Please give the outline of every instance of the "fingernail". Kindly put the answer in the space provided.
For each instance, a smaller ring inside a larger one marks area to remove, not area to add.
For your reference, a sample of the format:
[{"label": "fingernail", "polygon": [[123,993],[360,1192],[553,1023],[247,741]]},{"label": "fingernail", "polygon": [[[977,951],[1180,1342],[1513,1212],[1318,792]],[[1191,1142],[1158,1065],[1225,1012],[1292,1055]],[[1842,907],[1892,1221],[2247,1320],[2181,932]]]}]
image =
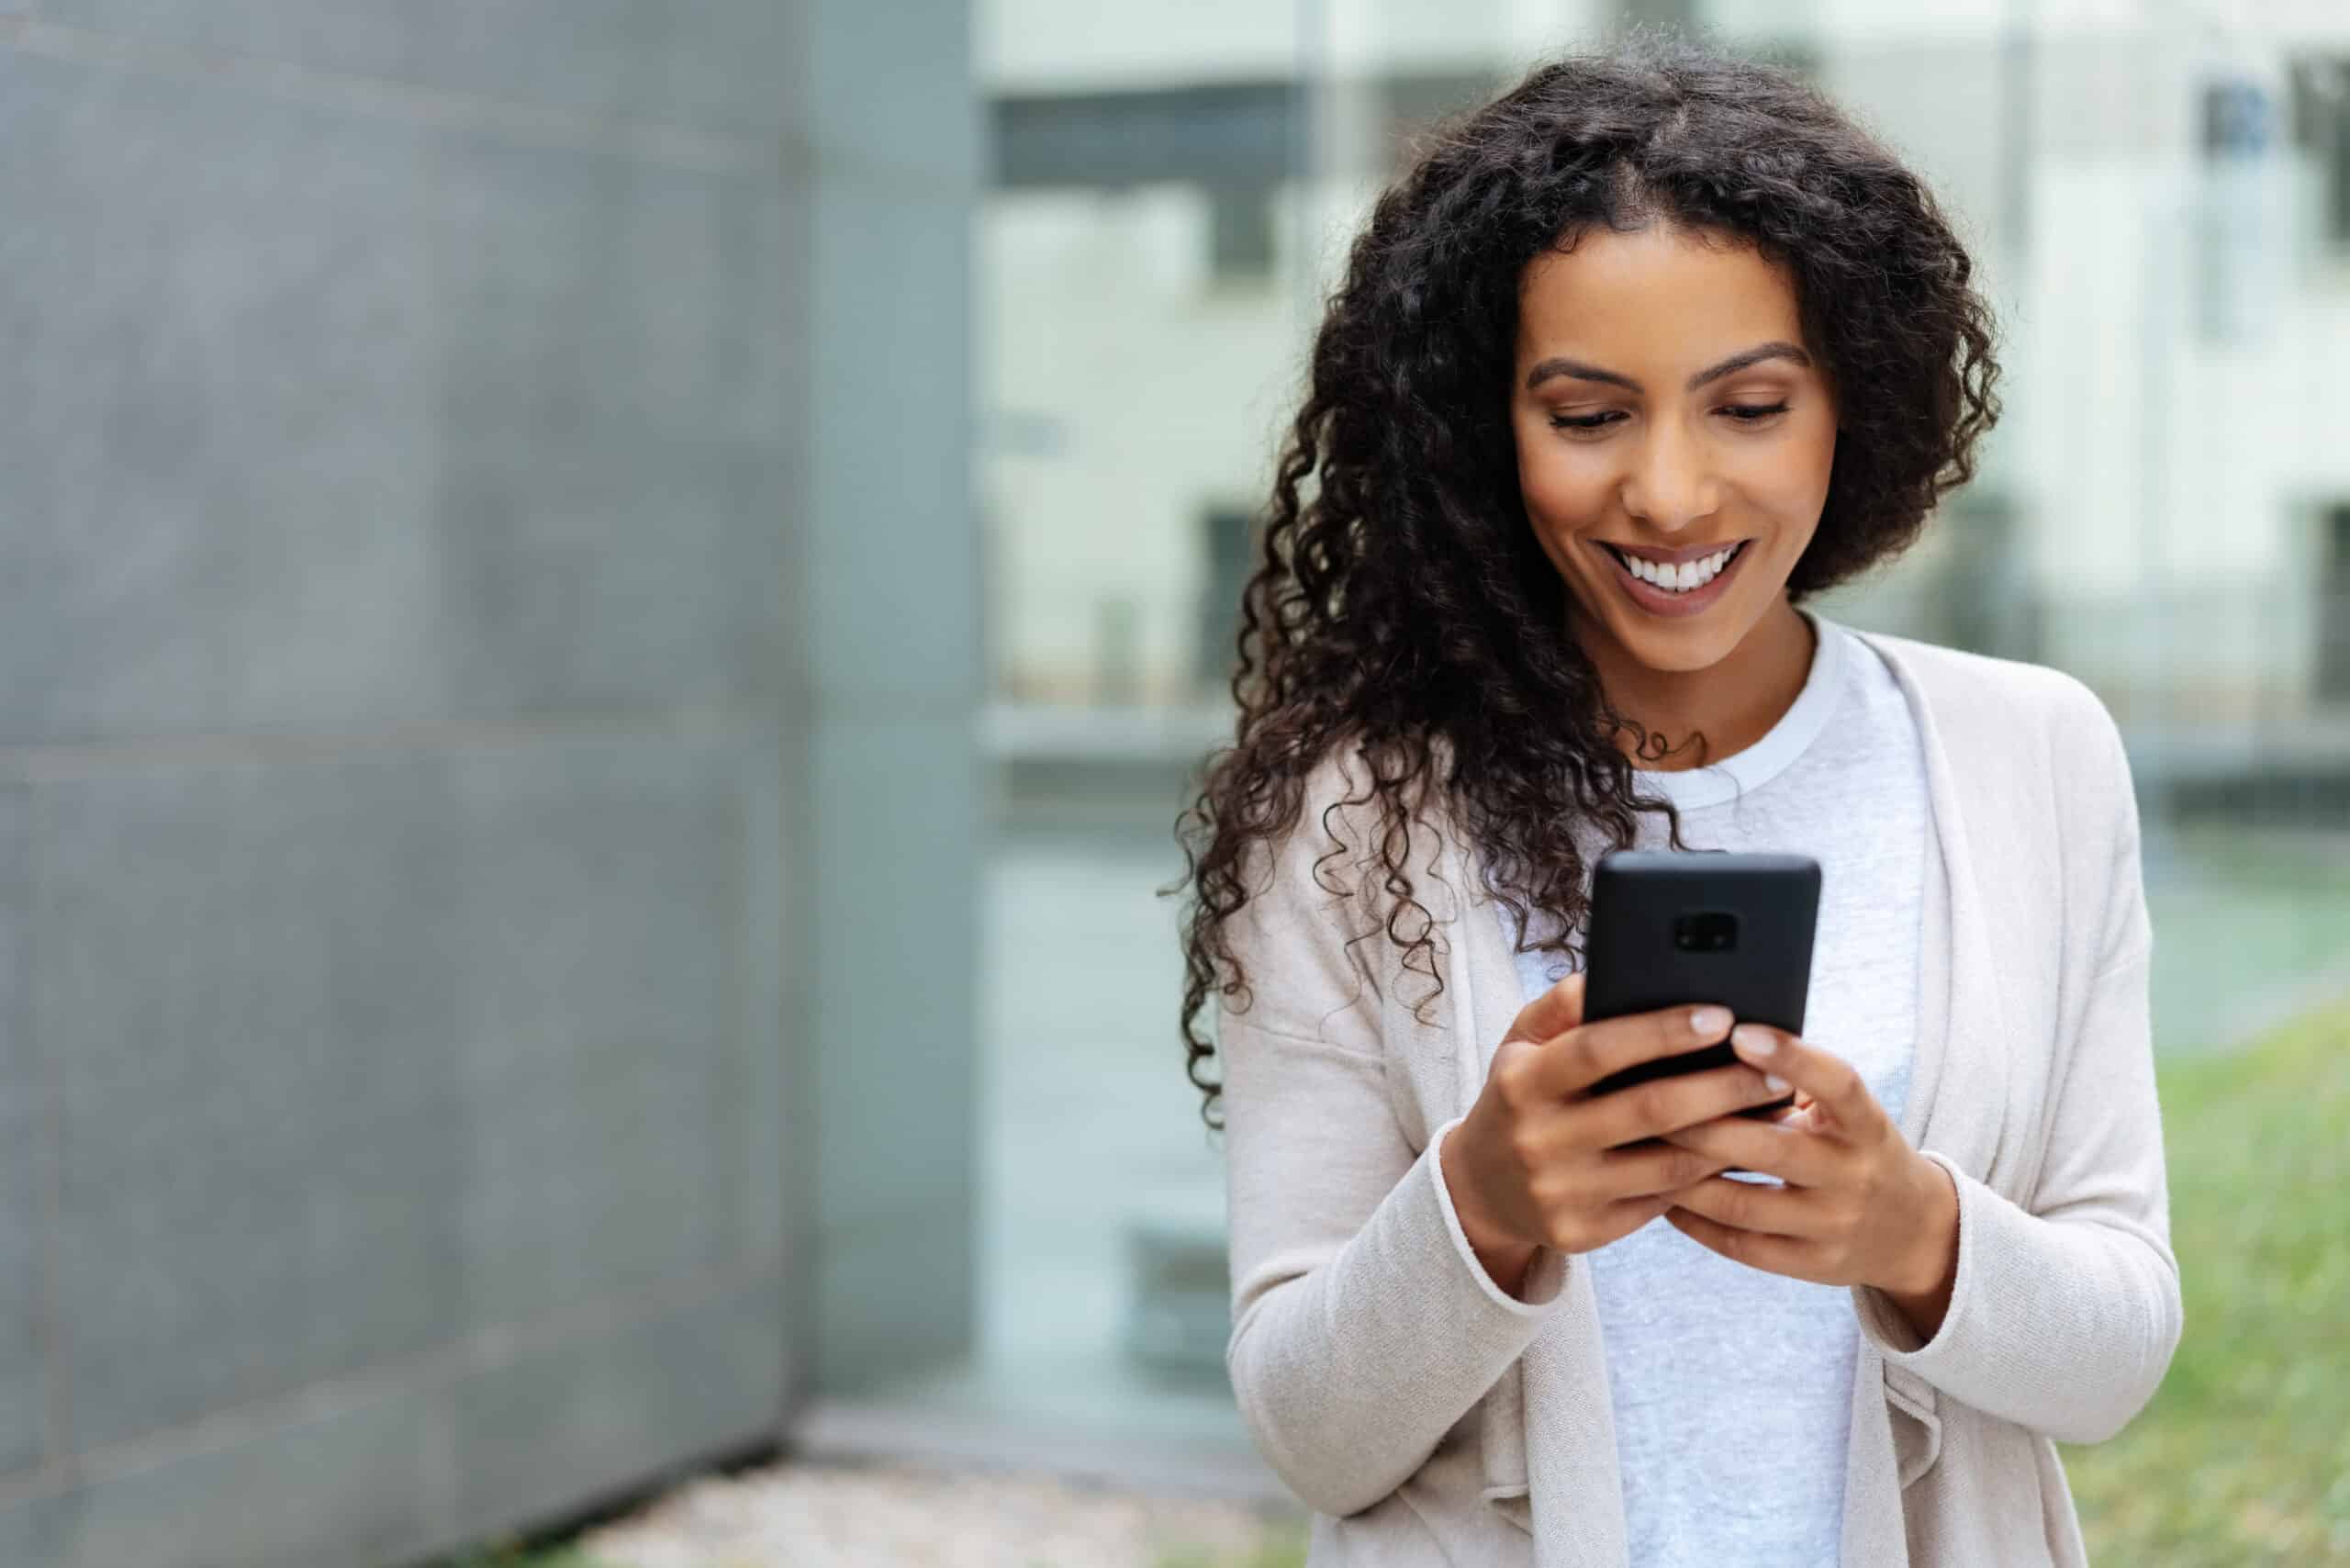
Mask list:
[{"label": "fingernail", "polygon": [[1693,1010],[1690,1015],[1690,1023],[1695,1032],[1710,1039],[1715,1038],[1730,1026],[1732,1020],[1728,1009],[1716,1006],[1701,1006]]},{"label": "fingernail", "polygon": [[1785,1092],[1790,1087],[1789,1082],[1774,1075],[1765,1073],[1764,1078],[1766,1088],[1774,1092]]},{"label": "fingernail", "polygon": [[1743,1058],[1753,1063],[1768,1059],[1776,1048],[1776,1043],[1767,1031],[1754,1025],[1741,1025],[1732,1031],[1730,1040],[1734,1050]]}]

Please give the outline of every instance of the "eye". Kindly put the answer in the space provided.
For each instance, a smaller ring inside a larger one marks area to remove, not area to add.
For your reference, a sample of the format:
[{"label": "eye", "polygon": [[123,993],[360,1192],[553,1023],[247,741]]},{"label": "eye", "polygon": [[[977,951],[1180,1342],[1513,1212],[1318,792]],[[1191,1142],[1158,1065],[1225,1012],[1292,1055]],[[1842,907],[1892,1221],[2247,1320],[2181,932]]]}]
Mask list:
[{"label": "eye", "polygon": [[[1626,417],[1614,409],[1585,416],[1551,415],[1548,421],[1554,429],[1589,432]],[[1787,411],[1791,405],[1783,401],[1765,406],[1729,405],[1718,410],[1739,424],[1756,424]]]}]

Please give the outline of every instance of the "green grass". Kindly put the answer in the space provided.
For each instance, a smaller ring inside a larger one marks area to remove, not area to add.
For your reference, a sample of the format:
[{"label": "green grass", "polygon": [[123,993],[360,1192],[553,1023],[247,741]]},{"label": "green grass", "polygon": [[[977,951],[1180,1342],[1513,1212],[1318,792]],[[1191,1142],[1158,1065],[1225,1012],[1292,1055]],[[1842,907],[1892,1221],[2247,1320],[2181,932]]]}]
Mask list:
[{"label": "green grass", "polygon": [[2180,1261],[2186,1331],[2165,1383],[2146,1409],[2118,1438],[2096,1447],[2060,1445],[2093,1560],[2190,1568],[2350,1562],[2350,1000],[2308,1015],[2229,1057],[2166,1061],[2159,1067],[2175,1250]]},{"label": "green grass", "polygon": [[1161,1557],[1154,1568],[1304,1568],[1307,1543],[1307,1529],[1303,1520],[1270,1526],[1255,1548],[1239,1556],[1203,1551],[1178,1551]]}]

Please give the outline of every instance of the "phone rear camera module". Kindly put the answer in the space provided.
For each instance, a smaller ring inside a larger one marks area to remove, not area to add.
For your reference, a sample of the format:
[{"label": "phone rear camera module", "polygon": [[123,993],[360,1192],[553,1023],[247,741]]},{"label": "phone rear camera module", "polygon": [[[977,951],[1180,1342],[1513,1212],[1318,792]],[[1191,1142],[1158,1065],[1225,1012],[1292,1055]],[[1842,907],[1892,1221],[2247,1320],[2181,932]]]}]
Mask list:
[{"label": "phone rear camera module", "polygon": [[1704,911],[1675,917],[1673,933],[1675,948],[1690,952],[1728,951],[1736,946],[1736,916],[1727,911]]}]

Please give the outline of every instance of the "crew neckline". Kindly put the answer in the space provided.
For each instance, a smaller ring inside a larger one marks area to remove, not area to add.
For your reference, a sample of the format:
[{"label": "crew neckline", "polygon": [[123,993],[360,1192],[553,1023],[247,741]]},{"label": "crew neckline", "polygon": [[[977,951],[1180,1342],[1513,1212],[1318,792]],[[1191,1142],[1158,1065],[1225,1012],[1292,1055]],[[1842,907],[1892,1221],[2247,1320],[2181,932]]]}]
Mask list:
[{"label": "crew neckline", "polygon": [[1795,701],[1765,734],[1738,753],[1699,768],[1671,770],[1635,768],[1634,785],[1640,793],[1666,798],[1678,809],[1684,812],[1725,803],[1754,790],[1786,769],[1820,733],[1832,713],[1847,649],[1841,625],[1797,606],[1815,632],[1815,651],[1805,683]]}]

